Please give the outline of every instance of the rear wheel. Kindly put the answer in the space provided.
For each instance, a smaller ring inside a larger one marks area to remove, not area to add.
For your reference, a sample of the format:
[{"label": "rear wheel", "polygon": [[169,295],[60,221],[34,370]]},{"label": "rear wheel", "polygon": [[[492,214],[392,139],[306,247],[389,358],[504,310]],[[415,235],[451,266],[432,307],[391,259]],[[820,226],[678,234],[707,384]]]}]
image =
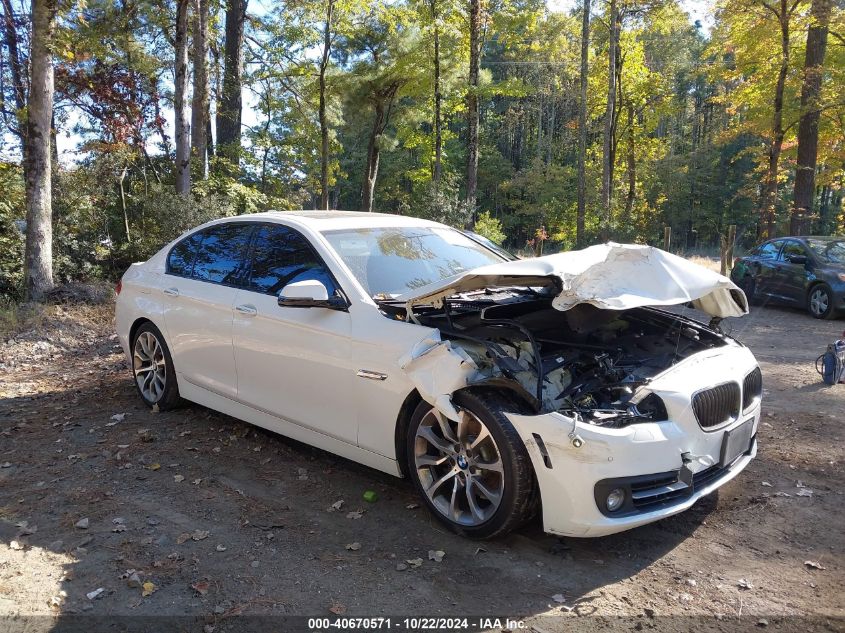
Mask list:
[{"label": "rear wheel", "polygon": [[170,353],[163,336],[156,326],[148,322],[141,325],[135,334],[133,342],[132,368],[136,386],[142,399],[148,406],[152,407],[157,405],[160,410],[166,410],[177,406],[180,400],[175,371]]},{"label": "rear wheel", "polygon": [[460,392],[452,398],[459,413],[459,422],[452,421],[425,402],[420,403],[412,416],[407,441],[408,462],[412,480],[430,511],[451,530],[459,534],[476,538],[489,538],[507,533],[530,519],[536,506],[534,477],[530,459],[521,438],[502,411],[517,409],[495,392]]},{"label": "rear wheel", "polygon": [[830,287],[825,284],[819,284],[812,287],[808,295],[808,301],[807,306],[809,311],[815,318],[822,319],[830,319],[834,317],[835,313],[833,307],[833,295]]}]

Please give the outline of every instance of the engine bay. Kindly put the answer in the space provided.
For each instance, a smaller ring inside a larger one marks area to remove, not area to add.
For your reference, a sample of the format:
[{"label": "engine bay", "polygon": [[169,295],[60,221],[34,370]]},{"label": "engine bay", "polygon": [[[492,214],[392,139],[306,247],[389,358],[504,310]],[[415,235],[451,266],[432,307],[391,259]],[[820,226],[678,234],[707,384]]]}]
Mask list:
[{"label": "engine bay", "polygon": [[[419,324],[439,329],[442,338],[465,352],[478,367],[478,380],[472,384],[504,387],[538,413],[556,411],[595,425],[618,427],[639,421],[666,420],[666,411],[661,399],[646,388],[651,379],[692,354],[726,345],[729,339],[717,330],[687,317],[654,308],[637,308],[619,311],[603,309],[584,303],[565,311],[553,309],[550,297],[525,289],[467,293],[444,300],[442,307],[418,307],[410,317]],[[401,314],[383,306],[383,311],[394,318],[402,318]]]}]

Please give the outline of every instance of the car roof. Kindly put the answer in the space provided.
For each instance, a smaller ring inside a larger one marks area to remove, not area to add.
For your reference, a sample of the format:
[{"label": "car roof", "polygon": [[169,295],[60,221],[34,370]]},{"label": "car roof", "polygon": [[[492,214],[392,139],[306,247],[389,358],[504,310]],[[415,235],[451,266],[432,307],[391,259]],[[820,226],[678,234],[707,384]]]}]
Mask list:
[{"label": "car roof", "polygon": [[413,227],[442,227],[442,224],[414,217],[380,213],[332,210],[299,210],[295,211],[271,211],[226,218],[226,220],[233,221],[243,220],[258,221],[264,220],[275,221],[281,220],[297,226],[306,227],[316,231],[408,226]]},{"label": "car roof", "polygon": [[842,236],[829,236],[802,235],[798,236],[786,236],[768,239],[767,242],[781,241],[786,239],[805,240],[809,239],[823,241],[840,241],[844,239]]}]

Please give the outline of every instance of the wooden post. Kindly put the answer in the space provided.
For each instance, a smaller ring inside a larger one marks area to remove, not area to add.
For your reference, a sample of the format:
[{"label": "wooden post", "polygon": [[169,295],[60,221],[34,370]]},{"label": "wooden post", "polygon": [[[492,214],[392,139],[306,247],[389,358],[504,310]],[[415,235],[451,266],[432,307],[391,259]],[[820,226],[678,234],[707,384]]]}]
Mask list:
[{"label": "wooden post", "polygon": [[728,275],[732,267],[733,261],[734,244],[736,237],[736,225],[729,225],[727,238],[724,235],[720,236],[720,271],[722,275]]},{"label": "wooden post", "polygon": [[730,272],[732,268],[734,260],[734,249],[736,238],[736,225],[733,224],[728,226],[727,254],[727,271]]},{"label": "wooden post", "polygon": [[664,233],[663,250],[669,252],[671,245],[671,226],[664,226]]}]

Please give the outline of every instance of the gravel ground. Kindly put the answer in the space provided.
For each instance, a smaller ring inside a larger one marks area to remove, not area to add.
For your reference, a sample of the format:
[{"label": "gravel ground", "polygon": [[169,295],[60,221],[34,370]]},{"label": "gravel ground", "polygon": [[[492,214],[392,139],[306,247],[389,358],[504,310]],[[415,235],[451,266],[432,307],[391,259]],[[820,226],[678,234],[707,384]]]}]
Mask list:
[{"label": "gravel ground", "polygon": [[[76,622],[89,632],[97,616],[193,616],[180,630],[225,631],[256,627],[246,616],[291,615],[509,615],[540,633],[564,630],[732,630],[736,625],[784,630],[845,630],[845,519],[843,457],[845,386],[823,386],[813,367],[814,358],[842,331],[845,321],[817,321],[795,310],[759,307],[732,325],[734,335],[752,348],[764,369],[765,392],[759,456],[742,475],[682,515],[622,534],[599,539],[558,539],[531,525],[506,538],[480,544],[446,533],[418,503],[410,484],[196,406],[156,414],[141,406],[111,327],[111,306],[49,307],[35,324],[0,344],[0,623],[28,631],[62,630],[62,623]],[[362,499],[368,489],[379,495],[373,504]]]}]

